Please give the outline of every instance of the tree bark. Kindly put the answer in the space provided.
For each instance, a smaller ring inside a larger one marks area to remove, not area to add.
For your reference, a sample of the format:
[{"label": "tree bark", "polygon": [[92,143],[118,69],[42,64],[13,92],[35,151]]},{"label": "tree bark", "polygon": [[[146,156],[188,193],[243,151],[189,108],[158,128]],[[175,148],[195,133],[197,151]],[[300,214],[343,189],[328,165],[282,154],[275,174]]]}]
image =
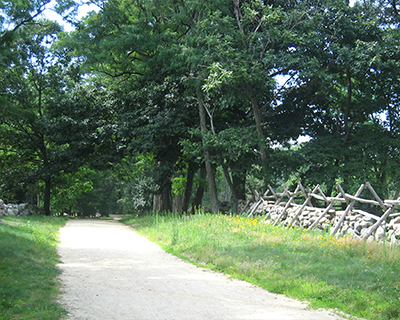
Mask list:
[{"label": "tree bark", "polygon": [[173,212],[176,214],[181,214],[183,213],[183,209],[184,195],[174,195],[173,204]]},{"label": "tree bark", "polygon": [[171,188],[168,189],[170,190],[166,190],[166,188],[163,188],[163,190],[161,194],[155,194],[153,200],[153,211],[156,212],[163,212],[172,211],[172,209]]},{"label": "tree bark", "polygon": [[154,194],[153,199],[153,212],[160,212],[161,210],[161,195],[159,194]]},{"label": "tree bark", "polygon": [[232,193],[233,200],[233,204],[232,209],[233,213],[237,213],[238,204],[238,200],[235,188],[234,189],[233,179],[229,173],[228,167],[227,166],[223,161],[223,159],[221,159],[221,166],[222,166],[226,182],[227,182]]},{"label": "tree bark", "polygon": [[[251,92],[249,92],[249,98],[251,102],[252,108],[253,113],[256,125],[256,129],[259,137],[261,141],[259,146],[261,155],[261,159],[263,164],[266,163],[267,159],[266,151],[265,146],[265,139],[262,126],[262,114],[260,109],[258,103]],[[251,89],[248,91],[252,91]]]},{"label": "tree bark", "polygon": [[[153,202],[153,211],[156,212],[163,212],[172,211],[172,186],[171,177],[168,173],[164,173],[158,182],[159,184],[160,191],[159,193],[154,195]],[[162,161],[159,161],[158,166],[160,167],[164,165]]]},{"label": "tree bark", "polygon": [[196,167],[194,163],[190,163],[188,167],[185,190],[182,207],[182,212],[187,212],[189,208],[190,200],[192,192],[194,177],[196,171]]},{"label": "tree bark", "polygon": [[50,216],[51,214],[50,197],[51,199],[51,180],[52,179],[48,178],[44,180],[45,184],[44,203],[44,212],[46,216]]},{"label": "tree bark", "polygon": [[[211,213],[218,213],[219,209],[217,190],[216,186],[214,173],[212,165],[210,161],[210,156],[209,151],[206,150],[204,153],[205,165],[206,170],[209,189],[210,202],[211,208]],[[196,89],[196,93],[198,100],[199,112],[201,132],[202,132],[203,140],[207,131],[206,124],[206,111],[200,85],[197,85]]]},{"label": "tree bark", "polygon": [[[51,174],[47,173],[43,180],[45,184],[45,188],[43,200],[44,202],[44,213],[47,217],[51,215],[51,208],[50,204],[51,194]],[[42,161],[43,168],[48,171],[49,171],[50,168],[47,151],[44,135],[40,133],[39,138],[39,148],[41,153]],[[41,103],[39,103],[39,111],[41,107],[40,108]],[[39,97],[40,99],[40,94]]]},{"label": "tree bark", "polygon": [[246,172],[241,172],[239,173],[233,174],[233,187],[235,190],[238,200],[246,200],[245,186],[246,178]]},{"label": "tree bark", "polygon": [[238,164],[234,163],[233,163],[231,167],[232,171],[232,187],[231,185],[232,193],[233,197],[232,212],[236,214],[239,213],[238,206],[238,201],[241,200],[246,200],[245,186],[246,176],[246,170],[241,170],[241,168]]},{"label": "tree bark", "polygon": [[[204,188],[202,184],[200,183],[197,188],[195,197],[192,203],[193,211],[194,214],[194,209],[199,207],[201,205],[204,193]],[[205,167],[201,166],[200,171],[200,179],[204,179],[206,178],[206,174]]]}]

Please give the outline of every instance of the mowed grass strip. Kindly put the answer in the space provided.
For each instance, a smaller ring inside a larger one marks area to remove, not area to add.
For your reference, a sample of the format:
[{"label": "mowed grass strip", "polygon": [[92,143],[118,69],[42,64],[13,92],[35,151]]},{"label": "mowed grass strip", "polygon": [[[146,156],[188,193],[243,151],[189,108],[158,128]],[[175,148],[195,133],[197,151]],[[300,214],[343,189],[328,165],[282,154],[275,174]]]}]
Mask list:
[{"label": "mowed grass strip", "polygon": [[56,279],[59,272],[55,265],[59,262],[56,248],[58,241],[58,231],[65,223],[67,219],[56,217],[1,217],[4,223],[0,223],[0,319],[61,319],[67,312],[56,302],[59,292],[59,284]]},{"label": "mowed grass strip", "polygon": [[400,247],[346,238],[337,239],[326,233],[312,232],[299,228],[287,228],[279,226],[273,226],[261,218],[248,218],[236,216],[202,214],[188,217],[169,214],[150,214],[142,217],[126,217],[121,221],[134,227],[136,231],[162,246],[165,250],[190,261],[231,275],[259,286],[271,292],[283,294],[300,300],[307,301],[311,307],[318,308],[334,309],[349,315],[366,319],[400,319]]}]

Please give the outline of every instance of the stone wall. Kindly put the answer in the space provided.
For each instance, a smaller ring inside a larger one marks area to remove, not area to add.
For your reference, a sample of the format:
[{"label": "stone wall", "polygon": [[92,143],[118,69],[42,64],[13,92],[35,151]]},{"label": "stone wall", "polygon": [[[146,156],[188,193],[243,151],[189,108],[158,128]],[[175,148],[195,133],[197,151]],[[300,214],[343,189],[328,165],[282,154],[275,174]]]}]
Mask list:
[{"label": "stone wall", "polygon": [[[274,201],[262,201],[264,202],[251,204],[247,212],[253,212],[253,215],[263,216],[270,224],[281,224],[285,226],[289,226],[293,225],[308,229],[317,229],[323,231],[331,231],[339,222],[345,212],[344,210],[338,210],[305,206],[300,210],[301,206],[293,203],[287,206],[287,202],[282,202],[276,205]],[[339,236],[347,235],[361,239],[365,238],[379,219],[381,217],[359,210],[352,210],[346,215],[337,232]],[[368,239],[379,240],[384,240],[393,243],[400,244],[400,214],[394,214],[383,221],[372,234]]]},{"label": "stone wall", "polygon": [[0,199],[0,217],[3,216],[27,216],[31,214],[31,211],[28,204],[5,204],[3,200]]}]

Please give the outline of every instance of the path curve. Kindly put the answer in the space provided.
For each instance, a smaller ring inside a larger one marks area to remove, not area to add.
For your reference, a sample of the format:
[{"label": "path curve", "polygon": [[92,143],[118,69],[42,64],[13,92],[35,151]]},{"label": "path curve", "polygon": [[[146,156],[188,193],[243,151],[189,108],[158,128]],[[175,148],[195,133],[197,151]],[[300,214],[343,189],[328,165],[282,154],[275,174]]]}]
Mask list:
[{"label": "path curve", "polygon": [[308,310],[306,305],[281,295],[272,294],[260,288],[242,281],[229,279],[223,275],[191,264],[163,251],[159,246],[139,235],[131,228],[116,221],[108,220],[70,220],[60,231],[60,244],[58,248],[62,263],[58,266],[61,270],[60,280],[62,285],[61,303],[69,312],[68,319],[118,320],[123,319],[154,320],[164,319],[173,320],[239,319],[288,320],[333,320],[344,319],[327,311]]}]

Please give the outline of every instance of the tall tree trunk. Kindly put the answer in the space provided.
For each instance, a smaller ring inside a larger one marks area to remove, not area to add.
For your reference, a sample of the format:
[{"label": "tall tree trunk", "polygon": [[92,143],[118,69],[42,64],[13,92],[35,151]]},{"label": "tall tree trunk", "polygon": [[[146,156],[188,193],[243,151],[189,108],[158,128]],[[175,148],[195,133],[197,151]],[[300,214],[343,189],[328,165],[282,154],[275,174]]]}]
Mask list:
[{"label": "tall tree trunk", "polygon": [[232,212],[235,213],[239,213],[238,206],[238,201],[241,200],[246,200],[245,186],[246,176],[246,170],[243,170],[241,166],[237,163],[233,163],[231,166],[232,176],[232,186],[231,186],[233,197],[234,195],[234,201],[232,207]]},{"label": "tall tree trunk", "polygon": [[[176,214],[182,214],[183,210],[184,193],[180,194],[176,194],[174,192],[172,196],[173,197],[172,208],[172,212]],[[181,172],[174,174],[174,178],[181,177],[183,174]]]},{"label": "tall tree trunk", "polygon": [[261,156],[262,163],[265,164],[267,160],[267,156],[265,146],[265,139],[263,130],[262,125],[262,114],[257,101],[254,96],[250,87],[248,91],[249,98],[251,102],[253,114],[255,120],[256,128],[258,135],[260,139],[260,145],[259,145]]},{"label": "tall tree trunk", "polygon": [[[51,175],[49,172],[44,178],[45,188],[43,200],[44,202],[44,213],[46,216],[50,216],[51,214],[50,200],[51,196]],[[50,171],[50,167],[48,157],[46,145],[44,135],[40,134],[39,146],[43,163],[43,167],[46,171]],[[42,103],[39,103],[39,109],[41,104]],[[39,95],[40,99],[41,95]]]},{"label": "tall tree trunk", "polygon": [[187,212],[189,207],[192,191],[195,172],[195,170],[196,166],[194,162],[191,162],[188,166],[186,178],[185,190],[183,194],[178,195],[174,195],[173,208],[173,212],[179,214],[181,214]]},{"label": "tall tree trunk", "polygon": [[[202,184],[203,183],[200,183],[197,188],[195,196],[192,203],[193,211],[194,214],[194,208],[199,208],[197,207],[201,206],[204,193],[204,188]],[[206,174],[205,167],[201,166],[200,171],[200,179],[206,179]]]},{"label": "tall tree trunk", "polygon": [[182,207],[182,212],[187,212],[189,208],[190,200],[192,192],[194,177],[196,170],[196,166],[194,163],[190,163],[188,167],[185,190]]},{"label": "tall tree trunk", "polygon": [[157,194],[154,194],[153,199],[153,212],[160,212],[161,210],[161,195]]},{"label": "tall tree trunk", "polygon": [[[165,170],[161,177],[158,181],[158,185],[160,189],[159,193],[154,195],[153,202],[153,212],[163,212],[172,211],[172,186],[171,177],[168,170]],[[166,164],[159,160],[158,167],[165,166]]]},{"label": "tall tree trunk", "polygon": [[172,212],[176,214],[181,214],[183,213],[183,209],[184,195],[174,195],[172,208]]},{"label": "tall tree trunk", "polygon": [[45,184],[44,203],[44,212],[46,216],[50,216],[51,214],[50,200],[51,196],[51,180],[52,179],[48,178],[44,180]]},{"label": "tall tree trunk", "polygon": [[172,211],[172,209],[171,188],[170,187],[168,191],[167,188],[163,188],[163,190],[161,194],[155,194],[153,200],[153,211],[156,212],[163,212]]},{"label": "tall tree trunk", "polygon": [[238,203],[238,198],[233,184],[233,180],[230,175],[229,172],[227,165],[221,159],[221,163],[223,170],[226,182],[227,182],[232,193],[233,201],[232,209],[233,213],[237,213]]},{"label": "tall tree trunk", "polygon": [[[210,202],[211,206],[211,213],[218,213],[219,209],[217,190],[215,181],[215,177],[212,165],[210,161],[210,156],[209,151],[206,150],[204,154],[205,164],[209,189]],[[200,124],[203,140],[207,131],[206,124],[206,112],[203,98],[201,90],[200,85],[197,85],[196,90],[198,100],[199,110]]]},{"label": "tall tree trunk", "polygon": [[246,178],[246,172],[241,172],[233,175],[233,187],[236,193],[238,200],[246,200],[245,186]]}]

